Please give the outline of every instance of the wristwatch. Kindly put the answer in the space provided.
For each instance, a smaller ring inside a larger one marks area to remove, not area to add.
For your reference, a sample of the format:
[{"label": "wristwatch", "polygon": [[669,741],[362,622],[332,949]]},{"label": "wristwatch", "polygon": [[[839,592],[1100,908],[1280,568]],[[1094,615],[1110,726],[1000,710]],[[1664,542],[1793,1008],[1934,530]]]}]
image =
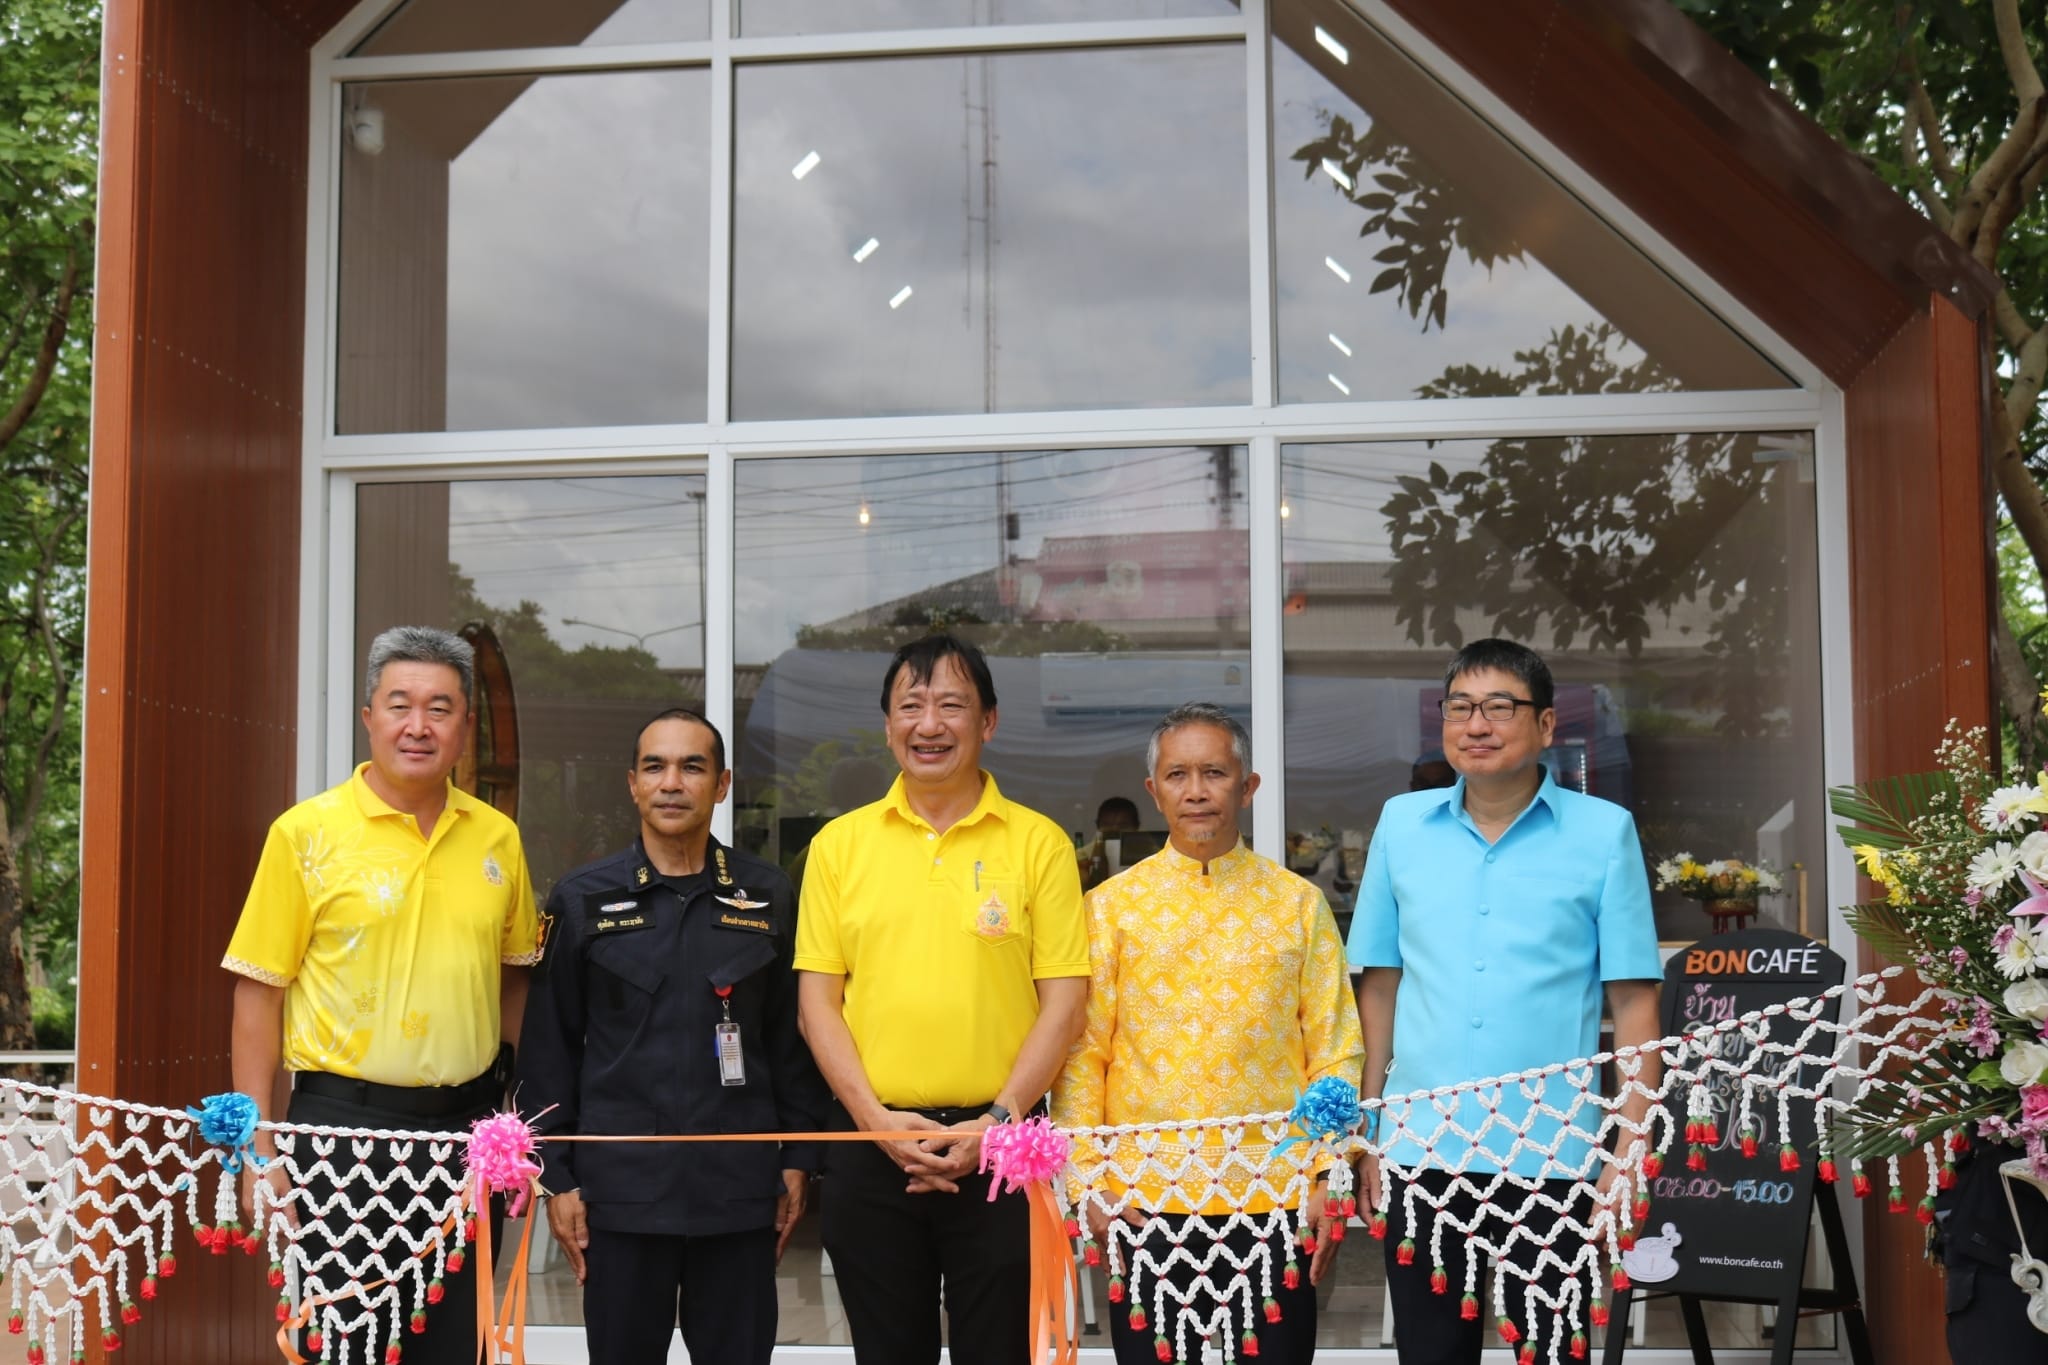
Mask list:
[{"label": "wristwatch", "polygon": [[1004,1123],[1009,1121],[1012,1116],[1010,1111],[998,1101],[989,1103],[986,1113],[998,1123]]}]

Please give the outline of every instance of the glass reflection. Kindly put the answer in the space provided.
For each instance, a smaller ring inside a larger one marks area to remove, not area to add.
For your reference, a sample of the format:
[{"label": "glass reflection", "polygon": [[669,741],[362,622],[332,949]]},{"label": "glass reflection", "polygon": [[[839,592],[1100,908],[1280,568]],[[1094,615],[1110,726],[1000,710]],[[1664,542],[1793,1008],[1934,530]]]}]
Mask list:
[{"label": "glass reflection", "polygon": [[502,648],[511,705],[498,714],[495,752],[522,833],[537,894],[544,895],[562,873],[631,839],[635,826],[623,779],[638,722],[666,705],[701,705],[703,694],[703,478],[669,477],[506,480],[362,485],[357,490],[356,636],[359,659],[375,634],[393,624],[486,625]]},{"label": "glass reflection", "polygon": [[1788,379],[1523,154],[1338,0],[1284,0],[1275,6],[1273,64],[1276,261],[1281,399],[1292,401],[1786,387]]},{"label": "glass reflection", "polygon": [[697,133],[708,110],[709,72],[681,70],[358,84],[344,93],[336,424],[341,433],[587,426],[703,420],[707,374],[708,146]]},{"label": "glass reflection", "polygon": [[351,52],[352,57],[583,45],[591,46],[707,39],[711,0],[408,0]]},{"label": "glass reflection", "polygon": [[1243,49],[1226,45],[960,56],[747,67],[737,72],[732,403],[735,418],[768,418],[1037,410],[1247,401],[1250,376]]},{"label": "glass reflection", "polygon": [[816,33],[1021,24],[1230,16],[1240,12],[1233,0],[739,0],[739,21],[745,37]]},{"label": "glass reflection", "polygon": [[1165,826],[1143,789],[1143,744],[1156,717],[1179,700],[1210,699],[1250,713],[1248,541],[1241,447],[1178,448],[750,461],[738,465],[736,642],[743,713],[735,747],[739,834],[801,875],[800,853],[828,817],[882,795],[897,771],[883,743],[878,691],[888,656],[900,643],[944,626],[978,642],[989,654],[1000,700],[1000,729],[986,760],[1008,795],[1046,813],[1074,834],[1082,854],[1095,845],[1102,802],[1120,796],[1138,804],[1140,830],[1120,837],[1116,858],[1128,863],[1158,844]]},{"label": "glass reflection", "polygon": [[[1811,445],[1807,436],[1703,434],[1282,447],[1288,594],[1284,618],[1290,858],[1347,912],[1380,803],[1395,793],[1441,782],[1441,669],[1458,644],[1498,633],[1543,650],[1558,681],[1559,739],[1549,758],[1559,780],[1631,808],[1649,856],[1760,859],[1787,874],[1787,893],[1762,901],[1762,922],[1801,928],[1794,864],[1817,865],[1829,836],[1819,783],[1818,611]],[[1685,941],[1710,931],[1699,904],[1660,894],[1657,905],[1660,938]]]}]

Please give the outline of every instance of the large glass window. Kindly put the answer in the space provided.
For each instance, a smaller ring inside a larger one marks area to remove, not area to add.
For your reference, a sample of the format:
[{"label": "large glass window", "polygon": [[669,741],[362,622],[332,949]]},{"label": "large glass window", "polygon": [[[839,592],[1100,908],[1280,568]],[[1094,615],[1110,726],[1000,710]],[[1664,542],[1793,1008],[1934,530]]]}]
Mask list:
[{"label": "large glass window", "polygon": [[[878,691],[889,654],[900,644],[942,625],[978,642],[989,655],[999,697],[1000,728],[985,761],[1008,795],[1054,818],[1084,847],[1095,842],[1097,811],[1112,796],[1133,801],[1153,847],[1164,824],[1143,792],[1145,740],[1156,717],[1179,700],[1212,699],[1250,717],[1249,598],[1242,448],[1174,448],[749,461],[738,468],[736,633],[742,696],[752,697],[734,748],[741,837],[791,867],[824,820],[883,794],[897,771],[884,743]],[[1137,841],[1117,854],[1135,862]]]},{"label": "large glass window", "polygon": [[1786,377],[1491,126],[1337,0],[1277,5],[1273,51],[1274,174],[1281,400],[1285,402],[1784,387]]},{"label": "large glass window", "polygon": [[[459,779],[517,818],[537,893],[544,897],[562,873],[631,841],[638,831],[625,780],[636,730],[646,717],[670,705],[701,707],[703,698],[703,478],[696,476],[402,483],[360,486],[357,495],[356,659],[378,632],[394,624],[424,624],[465,631],[479,648],[480,726]],[[358,762],[368,757],[357,734]]]},{"label": "large glass window", "polygon": [[341,135],[341,238],[336,423],[339,433],[460,430],[696,421],[705,417],[709,148],[702,134],[710,77],[701,68],[653,71],[358,84],[346,88]]},{"label": "large glass window", "polygon": [[[1795,864],[1817,868],[1829,832],[1819,784],[1819,700],[1812,457],[1806,436],[1705,434],[1284,446],[1286,793],[1290,860],[1348,912],[1379,805],[1392,794],[1451,781],[1441,748],[1442,667],[1458,645],[1494,634],[1515,638],[1543,651],[1557,679],[1558,731],[1549,759],[1557,780],[1632,809],[1648,857],[1763,859],[1786,877],[1787,891],[1760,904],[1764,921],[1825,930],[1825,904],[1801,905]],[[1687,941],[1713,928],[1700,904],[1666,892],[1656,898],[1660,938]]]},{"label": "large glass window", "polygon": [[1250,333],[1246,206],[1244,52],[1239,44],[747,66],[736,73],[732,409],[735,419],[1012,411],[1246,402],[1250,394]]},{"label": "large glass window", "polygon": [[356,47],[352,56],[375,56],[488,49],[623,44],[706,39],[712,0],[408,0]]}]

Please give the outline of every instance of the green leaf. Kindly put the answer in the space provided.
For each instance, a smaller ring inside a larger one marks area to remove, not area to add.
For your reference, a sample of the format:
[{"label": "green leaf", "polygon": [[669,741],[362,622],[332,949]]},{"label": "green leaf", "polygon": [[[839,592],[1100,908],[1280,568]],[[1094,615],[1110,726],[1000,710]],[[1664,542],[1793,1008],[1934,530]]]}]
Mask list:
[{"label": "green leaf", "polygon": [[2013,1088],[2002,1074],[1996,1061],[1987,1060],[1980,1063],[1969,1072],[1966,1078],[1971,1084],[2001,1089],[2009,1089]]},{"label": "green leaf", "polygon": [[1833,813],[1854,824],[1837,828],[1841,838],[1851,847],[1864,843],[1886,851],[1925,842],[1913,825],[1931,813],[1937,793],[1955,800],[1957,788],[1953,775],[1937,771],[1887,778],[1848,787],[1831,788],[1828,802]]}]

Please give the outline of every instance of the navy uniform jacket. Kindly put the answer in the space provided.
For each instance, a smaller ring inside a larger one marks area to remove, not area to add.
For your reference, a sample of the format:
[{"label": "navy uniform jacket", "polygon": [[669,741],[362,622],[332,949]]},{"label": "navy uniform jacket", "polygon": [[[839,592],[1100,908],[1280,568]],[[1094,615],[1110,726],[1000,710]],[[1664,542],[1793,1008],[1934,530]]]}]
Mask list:
[{"label": "navy uniform jacket", "polygon": [[[797,909],[795,895],[779,868],[712,840],[702,874],[666,880],[647,861],[640,844],[570,873],[555,888],[542,915],[543,954],[528,997],[518,1054],[517,1104],[539,1133],[641,1134],[820,1130],[829,1095],[798,1029],[796,980],[792,965]],[[783,1169],[816,1169],[815,1146],[771,1143],[542,1143],[544,1188],[560,1192],[580,1188],[592,1225],[628,1232],[706,1236],[771,1227]],[[713,1031],[724,1016],[716,988],[728,985],[731,1019],[740,1026],[746,1084],[722,1086]]]}]

